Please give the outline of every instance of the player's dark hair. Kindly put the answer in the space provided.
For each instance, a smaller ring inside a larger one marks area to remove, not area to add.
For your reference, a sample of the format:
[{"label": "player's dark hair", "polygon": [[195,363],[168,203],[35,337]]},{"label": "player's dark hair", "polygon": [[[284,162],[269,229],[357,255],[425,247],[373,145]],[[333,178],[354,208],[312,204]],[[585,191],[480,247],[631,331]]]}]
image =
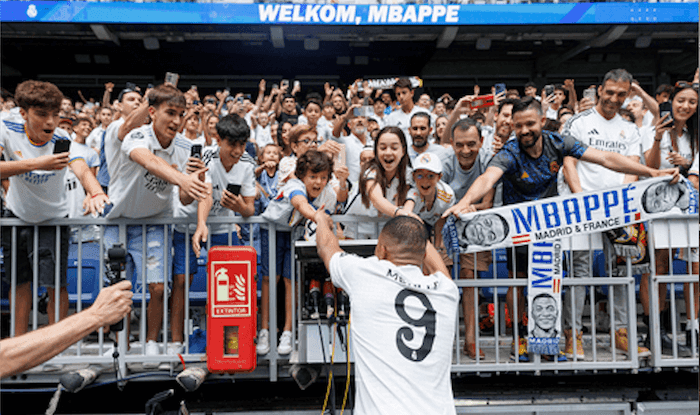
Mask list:
[{"label": "player's dark hair", "polygon": [[152,89],[148,94],[149,105],[158,108],[165,103],[177,107],[185,108],[187,104],[185,96],[180,90],[173,86],[168,84],[161,84]]},{"label": "player's dark hair", "polygon": [[380,239],[382,236],[391,238],[392,244],[402,250],[406,250],[418,255],[424,254],[429,235],[425,225],[415,218],[407,216],[397,216],[388,221],[380,233]]},{"label": "player's dark hair", "polygon": [[298,158],[295,173],[296,177],[301,180],[310,172],[315,173],[327,172],[329,179],[333,170],[333,160],[325,153],[314,150],[309,150]]},{"label": "player's dark hair", "polygon": [[219,120],[216,125],[217,132],[221,140],[226,140],[229,144],[233,145],[237,143],[241,143],[245,144],[250,136],[250,129],[246,121],[237,114],[229,114]]},{"label": "player's dark hair", "polygon": [[32,80],[27,80],[18,85],[15,92],[15,101],[18,106],[26,111],[33,107],[41,108],[50,111],[54,111],[60,109],[64,96],[57,86],[48,82]]}]

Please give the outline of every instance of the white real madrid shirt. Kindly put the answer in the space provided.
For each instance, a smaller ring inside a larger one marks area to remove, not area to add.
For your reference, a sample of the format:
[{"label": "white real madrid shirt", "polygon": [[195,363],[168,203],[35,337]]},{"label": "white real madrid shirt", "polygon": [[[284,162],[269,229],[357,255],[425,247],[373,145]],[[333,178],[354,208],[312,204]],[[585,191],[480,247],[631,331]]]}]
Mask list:
[{"label": "white real madrid shirt", "polygon": [[[66,183],[65,181],[69,210],[69,218],[79,218],[83,217],[83,209],[82,205],[86,195],[84,188],[71,169],[66,174]],[[83,153],[86,163],[89,168],[99,167],[99,157],[96,151],[86,145],[74,142],[71,145],[71,151],[74,149]]]},{"label": "white real madrid shirt", "polygon": [[[615,152],[624,156],[636,156],[641,157],[641,141],[638,129],[635,124],[627,121],[617,114],[610,120],[605,119],[594,107],[570,118],[564,128],[563,135],[570,135],[577,140],[599,150]],[[616,172],[594,163],[579,161],[577,165],[577,169],[583,191],[593,191],[623,184],[625,174]]]},{"label": "white real madrid shirt", "polygon": [[351,343],[356,362],[356,401],[354,414],[456,414],[451,384],[451,356],[456,324],[459,293],[455,283],[440,272],[427,276],[416,266],[398,266],[376,257],[364,258],[338,251],[331,259],[329,268],[333,284],[347,291],[351,304]]},{"label": "white real madrid shirt", "polygon": [[[222,195],[228,184],[237,184],[241,186],[240,195],[244,197],[252,197],[256,196],[255,162],[249,154],[244,152],[239,161],[228,171],[223,166],[219,157],[220,147],[206,147],[202,154],[202,161],[207,165],[208,170],[205,174],[205,181],[212,184],[212,192],[213,204],[208,217],[216,216],[221,217],[234,216],[234,211],[221,206]],[[174,217],[186,217],[191,218],[190,231],[194,232],[196,228],[198,202],[194,201],[188,205],[183,205],[176,195]],[[227,233],[232,228],[226,224],[211,224],[211,234]],[[178,232],[185,233],[185,225],[176,225],[175,228]]]},{"label": "white real madrid shirt", "polygon": [[[123,117],[107,125],[104,136],[103,135],[104,145],[105,159],[107,166],[109,177],[115,177],[117,167],[127,161],[128,161],[128,157],[121,152],[122,141],[118,137],[119,128],[125,123],[125,119]],[[111,196],[111,190],[110,192],[110,198]]]},{"label": "white real madrid shirt", "polygon": [[131,152],[137,149],[145,149],[164,160],[167,164],[177,166],[178,171],[183,171],[191,150],[192,142],[182,137],[177,135],[166,149],[162,148],[155,135],[152,124],[147,124],[128,133],[121,144],[121,151],[124,156],[119,158],[120,162],[116,165],[109,164],[111,181],[109,190],[114,206],[108,215],[109,218],[125,217],[130,218],[145,218],[160,215],[168,216],[172,211],[172,205],[173,185],[151,173],[139,164],[129,158]]},{"label": "white real madrid shirt", "polygon": [[[9,210],[25,222],[35,223],[68,216],[69,210],[68,199],[65,185],[68,168],[60,170],[35,170],[19,175],[11,176],[9,189],[6,199]],[[37,145],[31,142],[24,130],[25,124],[23,119],[13,118],[0,121],[0,150],[7,161],[17,161],[26,160],[53,154],[56,140],[70,140],[68,133],[61,129],[55,129],[51,141],[41,145]],[[77,159],[85,159],[87,154],[72,141],[69,151],[71,163]]]}]

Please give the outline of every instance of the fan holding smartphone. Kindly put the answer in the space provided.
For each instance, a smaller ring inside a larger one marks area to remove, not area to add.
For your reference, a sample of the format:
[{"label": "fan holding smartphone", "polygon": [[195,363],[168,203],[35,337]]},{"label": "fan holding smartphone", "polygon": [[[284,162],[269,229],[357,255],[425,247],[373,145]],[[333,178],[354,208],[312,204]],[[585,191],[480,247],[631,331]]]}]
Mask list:
[{"label": "fan holding smartphone", "polygon": [[[228,239],[231,228],[226,224],[212,224],[209,229],[206,224],[208,216],[233,216],[237,213],[245,218],[254,214],[254,203],[256,191],[255,166],[254,162],[244,150],[250,133],[247,123],[240,117],[229,115],[220,120],[216,125],[220,138],[218,150],[209,148],[203,149],[193,148],[193,158],[197,154],[206,162],[207,170],[205,180],[212,191],[208,197],[197,205],[184,206],[181,210],[176,212],[177,215],[190,217],[197,225],[196,229],[192,230],[192,250],[190,259],[195,259],[199,256],[202,244],[207,241],[210,231],[212,235],[212,245],[229,245]],[[231,244],[238,245],[238,238],[233,231]],[[213,151],[218,151],[218,158],[214,155]]]}]

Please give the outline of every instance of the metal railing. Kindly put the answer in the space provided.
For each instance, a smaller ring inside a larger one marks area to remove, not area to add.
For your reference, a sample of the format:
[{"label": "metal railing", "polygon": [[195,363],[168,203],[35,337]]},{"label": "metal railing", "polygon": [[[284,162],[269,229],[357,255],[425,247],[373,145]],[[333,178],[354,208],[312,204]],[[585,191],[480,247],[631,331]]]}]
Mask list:
[{"label": "metal railing", "polygon": [[[533,354],[529,362],[511,361],[509,354],[513,338],[518,335],[517,318],[509,334],[506,326],[504,289],[527,286],[527,279],[511,279],[504,273],[503,254],[495,250],[490,273],[476,272],[477,278],[455,280],[460,289],[475,289],[474,316],[477,350],[486,351],[486,358],[469,359],[462,351],[465,338],[463,318],[458,319],[454,349],[452,371],[458,373],[512,372],[579,371],[635,371],[645,366],[660,370],[664,368],[688,368],[698,370],[697,339],[692,339],[692,357],[680,357],[676,349],[672,355],[664,354],[659,342],[659,284],[671,284],[670,309],[673,320],[671,336],[674,343],[682,341],[683,335],[676,327],[681,308],[675,294],[677,285],[699,281],[690,258],[685,259],[688,271],[682,274],[657,275],[651,272],[650,327],[652,356],[647,360],[639,360],[636,349],[639,314],[637,310],[636,283],[628,260],[626,276],[610,277],[612,264],[605,264],[603,275],[587,278],[564,278],[562,302],[569,301],[574,312],[581,306],[585,313],[587,332],[583,337],[586,358],[546,361]],[[78,241],[70,248],[75,251],[75,260],[69,267],[72,276],[69,280],[70,303],[75,312],[79,312],[93,300],[104,286],[105,252],[104,232],[106,226],[118,226],[119,240],[126,245],[127,226],[139,225],[145,241],[148,227],[162,227],[168,236],[171,225],[188,223],[186,219],[141,220],[65,219],[42,223],[41,226],[53,226],[59,234],[62,226],[95,225],[100,227],[100,237],[98,242],[82,242],[82,228],[78,227]],[[136,341],[128,343],[125,331],[120,333],[118,366],[122,376],[143,371],[143,363],[163,362],[178,363],[181,357],[172,355],[146,356],[146,305],[149,297],[144,273],[134,283],[136,314],[140,314]],[[6,379],[2,382],[26,382],[52,375],[46,369],[60,364],[65,372],[78,365],[92,364],[110,367],[114,364],[112,356],[102,356],[108,349],[106,334],[100,328],[96,341],[81,340],[65,352],[22,376]],[[649,227],[649,239],[658,248],[698,248],[698,215],[688,215],[654,221]],[[264,378],[274,381],[284,372],[279,370],[299,356],[279,357],[275,345],[278,312],[276,283],[269,285],[269,329],[272,334],[270,352],[258,358],[258,368],[254,373],[240,376]],[[184,343],[182,358],[186,363],[203,361],[205,354],[191,352],[189,338],[192,333],[193,312],[204,310],[201,300],[206,295],[206,284],[196,279],[192,284],[197,289],[191,292],[189,278],[185,278]],[[615,349],[616,314],[611,305],[608,318],[599,318],[596,307],[602,297],[610,304],[621,304],[626,310],[630,352],[622,355]],[[259,217],[236,218],[210,218],[209,224],[227,223],[231,227],[265,223],[269,229],[269,275],[277,275],[275,255],[276,228]],[[9,313],[10,337],[16,332],[17,261],[13,260],[11,269],[4,269],[10,280],[7,294],[3,293],[3,313]],[[293,307],[293,329],[296,353],[309,343],[298,337],[301,316],[299,310],[304,297],[298,285],[298,267],[292,264],[292,277]],[[568,273],[573,272],[571,250],[587,250],[593,258],[594,251],[602,248],[602,235],[593,233],[583,242],[562,240],[569,264]],[[40,326],[38,264],[35,257],[33,267],[31,328],[35,331]],[[493,334],[478,330],[485,302],[494,304]],[[37,235],[39,225],[25,223],[18,219],[2,219],[2,226],[11,230],[12,245],[16,246],[19,226],[30,226]],[[166,351],[169,331],[168,296],[164,295],[161,347]],[[346,223],[348,229],[365,222],[378,222],[374,219],[337,215],[334,221]],[[567,295],[573,286],[586,287],[588,304],[576,304],[574,297]],[[189,276],[189,252],[191,233],[188,228],[185,234],[186,247],[185,274]],[[526,307],[514,298],[512,314],[518,316]],[[613,287],[622,287],[624,298],[615,298]],[[141,268],[147,268],[146,246],[144,242]],[[55,270],[56,287],[60,285],[61,277],[58,264]],[[162,251],[166,258],[171,255],[170,244],[165,244]],[[59,290],[55,290],[54,303],[60,304]],[[252,231],[248,244],[255,246],[254,236]],[[52,311],[57,321],[59,316],[58,307]],[[87,263],[89,254],[95,264]],[[208,252],[211,242],[209,237],[206,247]],[[309,259],[292,257],[292,261]],[[692,308],[691,314],[697,315],[697,310]],[[378,233],[380,223],[373,230]],[[691,292],[691,303],[695,294]]]}]

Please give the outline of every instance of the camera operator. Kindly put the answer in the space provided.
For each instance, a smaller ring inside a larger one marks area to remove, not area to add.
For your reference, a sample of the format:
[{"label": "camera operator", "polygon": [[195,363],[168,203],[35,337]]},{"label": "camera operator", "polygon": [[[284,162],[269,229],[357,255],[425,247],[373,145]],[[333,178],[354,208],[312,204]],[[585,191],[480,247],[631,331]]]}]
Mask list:
[{"label": "camera operator", "polygon": [[100,327],[118,322],[131,311],[133,293],[131,291],[131,283],[127,281],[122,281],[114,285],[102,289],[92,306],[57,323],[19,336],[0,340],[0,378],[4,378],[30,369],[52,358]]}]

